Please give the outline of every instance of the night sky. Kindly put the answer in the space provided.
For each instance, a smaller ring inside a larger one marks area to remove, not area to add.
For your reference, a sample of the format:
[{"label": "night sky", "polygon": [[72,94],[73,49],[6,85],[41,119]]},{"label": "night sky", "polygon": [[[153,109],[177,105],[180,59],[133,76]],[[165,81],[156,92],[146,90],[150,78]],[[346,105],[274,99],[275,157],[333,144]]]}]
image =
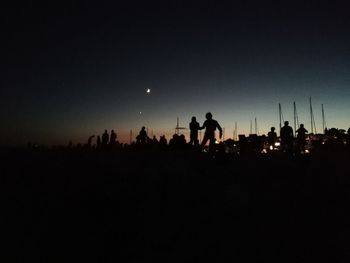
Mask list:
[{"label": "night sky", "polygon": [[[128,142],[130,128],[136,136],[142,125],[148,127],[149,134],[160,135],[165,134],[168,139],[174,132],[177,116],[181,126],[187,126],[194,115],[202,125],[206,111],[210,111],[226,131],[226,138],[231,137],[235,121],[238,125],[238,134],[249,133],[251,120],[257,118],[260,135],[267,132],[271,126],[279,127],[278,103],[282,104],[284,118],[293,123],[293,101],[296,101],[299,119],[310,131],[310,123],[308,99],[312,95],[317,130],[322,131],[321,104],[325,107],[327,126],[348,129],[350,125],[350,22],[347,6],[330,1],[314,1],[298,5],[291,1],[283,1],[278,5],[245,1],[227,6],[208,4],[189,4],[185,1],[172,4],[139,4],[135,2],[128,6],[42,6],[38,7],[28,6],[1,10],[1,27],[2,31],[0,109],[1,132],[0,145],[13,144],[24,144],[29,141],[45,144],[66,144],[70,141],[85,143],[89,135],[102,133],[104,129],[115,129],[121,142]],[[145,93],[149,87],[151,94]]]}]

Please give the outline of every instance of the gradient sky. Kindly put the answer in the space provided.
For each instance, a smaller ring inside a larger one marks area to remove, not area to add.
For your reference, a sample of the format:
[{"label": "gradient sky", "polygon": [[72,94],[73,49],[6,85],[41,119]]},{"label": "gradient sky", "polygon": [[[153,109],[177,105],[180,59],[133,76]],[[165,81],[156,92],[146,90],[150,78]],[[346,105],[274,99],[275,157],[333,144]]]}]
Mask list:
[{"label": "gradient sky", "polygon": [[[327,126],[348,129],[350,125],[350,23],[347,6],[338,4],[334,1],[311,1],[298,5],[289,0],[277,5],[244,1],[227,6],[214,5],[203,2],[199,5],[178,2],[176,4],[140,5],[133,1],[133,6],[55,6],[25,7],[1,10],[2,32],[0,109],[1,133],[0,144],[23,144],[29,141],[47,144],[65,144],[69,141],[85,143],[89,135],[102,133],[104,129],[116,129],[119,141],[128,142],[130,128],[136,134],[144,124],[155,135],[166,134],[168,139],[174,131],[177,115],[181,126],[187,126],[192,116],[197,116],[198,122],[203,123],[205,113],[211,111],[214,118],[226,129],[226,138],[231,137],[235,120],[238,124],[238,133],[249,133],[251,120],[257,118],[260,133],[266,133],[271,126],[279,127],[278,103],[282,104],[284,118],[292,123],[293,113],[292,101],[296,101],[300,121],[310,130],[308,97],[312,96],[317,129],[321,130],[321,103],[325,108]],[[151,88],[151,95],[146,94],[146,88]]]}]

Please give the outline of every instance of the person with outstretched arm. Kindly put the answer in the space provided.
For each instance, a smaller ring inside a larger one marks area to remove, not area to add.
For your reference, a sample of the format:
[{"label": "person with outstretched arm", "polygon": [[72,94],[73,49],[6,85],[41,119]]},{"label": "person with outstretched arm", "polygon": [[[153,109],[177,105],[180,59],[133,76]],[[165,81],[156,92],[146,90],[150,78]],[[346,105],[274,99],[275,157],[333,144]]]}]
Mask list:
[{"label": "person with outstretched arm", "polygon": [[213,153],[214,151],[215,153],[215,132],[217,128],[219,130],[219,134],[220,140],[222,137],[222,129],[218,122],[216,120],[212,119],[212,115],[209,111],[205,116],[206,118],[205,122],[202,124],[204,125],[199,128],[201,130],[206,128],[203,140],[201,144],[202,149],[203,148],[209,140],[209,152]]}]

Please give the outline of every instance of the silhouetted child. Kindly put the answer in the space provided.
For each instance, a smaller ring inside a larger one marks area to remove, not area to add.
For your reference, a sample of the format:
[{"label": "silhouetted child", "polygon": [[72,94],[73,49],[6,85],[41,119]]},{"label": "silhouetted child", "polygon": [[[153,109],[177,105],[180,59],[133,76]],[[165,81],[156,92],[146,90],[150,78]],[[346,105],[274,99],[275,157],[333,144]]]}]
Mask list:
[{"label": "silhouetted child", "polygon": [[198,132],[200,127],[199,123],[196,121],[196,117],[193,116],[189,125],[190,131],[190,140],[189,144],[191,145],[198,146],[199,144],[198,136]]},{"label": "silhouetted child", "polygon": [[201,144],[202,149],[203,148],[209,140],[209,152],[214,152],[215,150],[215,132],[216,128],[218,129],[220,133],[219,136],[221,139],[222,135],[222,129],[218,122],[217,121],[212,119],[212,115],[209,111],[205,116],[206,117],[206,121],[204,122],[202,127],[198,128],[201,130],[205,128],[206,129],[205,132],[203,140]]},{"label": "silhouetted child", "polygon": [[277,140],[277,133],[275,131],[275,127],[271,127],[270,133],[269,131],[268,134],[268,143],[271,149],[271,145],[273,148]]},{"label": "silhouetted child", "polygon": [[304,128],[304,124],[300,124],[300,127],[298,128],[296,132],[297,134],[297,142],[299,147],[302,152],[306,151],[305,150],[306,140],[306,133],[308,133],[308,131]]},{"label": "silhouetted child", "polygon": [[280,131],[281,145],[281,150],[291,152],[293,147],[293,140],[294,138],[293,131],[292,127],[289,126],[289,122],[287,121],[285,121],[283,126]]}]

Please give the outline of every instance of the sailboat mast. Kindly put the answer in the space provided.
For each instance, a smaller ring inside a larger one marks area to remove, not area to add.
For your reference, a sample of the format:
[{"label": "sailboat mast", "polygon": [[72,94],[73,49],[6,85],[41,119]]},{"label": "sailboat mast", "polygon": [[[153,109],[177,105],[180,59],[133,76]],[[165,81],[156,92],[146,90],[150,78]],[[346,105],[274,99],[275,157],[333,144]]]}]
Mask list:
[{"label": "sailboat mast", "polygon": [[312,107],[311,96],[309,99],[310,114],[311,129],[311,133],[314,133],[313,126],[313,118]]},{"label": "sailboat mast", "polygon": [[315,134],[317,133],[315,121],[313,111],[312,104],[311,95],[310,97],[310,107],[311,123],[311,132]]},{"label": "sailboat mast", "polygon": [[325,130],[327,126],[326,123],[324,110],[324,106],[322,103],[322,113],[323,127],[323,132],[325,135]]},{"label": "sailboat mast", "polygon": [[296,114],[297,116],[296,109],[296,104],[294,100],[293,104],[294,114],[294,133],[297,129],[297,119]]},{"label": "sailboat mast", "polygon": [[279,127],[281,131],[282,123],[282,114],[281,109],[281,105],[279,102]]},{"label": "sailboat mast", "polygon": [[237,126],[237,122],[235,122],[235,140],[238,140],[238,133]]}]

